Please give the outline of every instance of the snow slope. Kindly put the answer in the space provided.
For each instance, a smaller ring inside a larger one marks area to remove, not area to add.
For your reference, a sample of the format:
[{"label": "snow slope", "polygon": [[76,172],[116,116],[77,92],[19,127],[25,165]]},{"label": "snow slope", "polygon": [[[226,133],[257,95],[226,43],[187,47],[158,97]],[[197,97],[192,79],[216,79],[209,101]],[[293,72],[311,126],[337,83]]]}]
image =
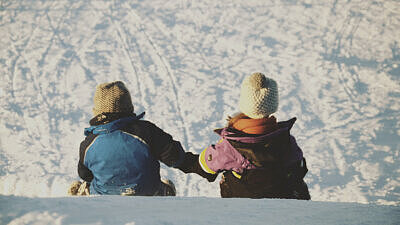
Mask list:
[{"label": "snow slope", "polygon": [[25,224],[55,225],[64,224],[95,224],[99,225],[118,224],[132,225],[137,224],[219,224],[223,225],[230,224],[248,224],[255,225],[259,224],[306,225],[312,224],[349,225],[354,225],[358,224],[369,225],[383,224],[387,225],[396,224],[400,221],[400,207],[369,204],[328,202],[264,199],[259,200],[243,199],[230,199],[195,197],[133,197],[114,196],[41,198],[36,198],[1,196],[0,201],[8,205],[9,207],[0,206],[0,224],[18,225]]},{"label": "snow slope", "polygon": [[[6,202],[32,197],[63,197],[70,182],[78,178],[76,171],[79,144],[83,137],[83,131],[91,117],[92,97],[97,83],[121,80],[125,82],[132,94],[136,112],[146,111],[146,119],[152,121],[181,141],[187,151],[198,152],[218,139],[211,130],[225,125],[225,118],[237,111],[240,83],[245,76],[257,71],[262,72],[278,81],[280,93],[280,107],[276,115],[280,121],[297,117],[293,132],[305,154],[310,171],[306,177],[314,201],[348,202],[398,206],[400,201],[400,101],[400,2],[395,0],[361,1],[274,0],[270,1],[194,1],[190,0],[146,1],[59,0],[55,1],[21,0],[0,2],[0,195],[22,196],[16,198],[2,197]],[[187,175],[164,166],[161,172],[163,176],[173,180],[181,197],[219,197],[218,182],[210,183],[195,175]],[[27,198],[32,204],[36,201],[56,204],[57,200]]]}]

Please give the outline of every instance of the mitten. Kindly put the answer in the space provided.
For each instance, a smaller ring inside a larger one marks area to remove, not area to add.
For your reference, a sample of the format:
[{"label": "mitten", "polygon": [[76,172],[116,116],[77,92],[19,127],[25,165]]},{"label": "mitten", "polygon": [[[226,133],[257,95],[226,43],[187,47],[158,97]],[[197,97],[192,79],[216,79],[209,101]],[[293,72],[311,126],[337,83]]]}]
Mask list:
[{"label": "mitten", "polygon": [[218,175],[217,173],[215,174],[211,174],[204,171],[201,167],[198,160],[199,156],[198,154],[193,154],[190,152],[186,152],[185,155],[184,161],[181,165],[177,167],[179,169],[185,173],[195,173],[205,178],[210,182],[216,181],[215,180]]}]

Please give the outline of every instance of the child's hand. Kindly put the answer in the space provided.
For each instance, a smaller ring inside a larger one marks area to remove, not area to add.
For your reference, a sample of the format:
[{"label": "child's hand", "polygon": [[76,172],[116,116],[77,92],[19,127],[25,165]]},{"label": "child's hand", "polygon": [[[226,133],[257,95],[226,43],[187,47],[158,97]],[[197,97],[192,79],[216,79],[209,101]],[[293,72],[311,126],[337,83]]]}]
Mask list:
[{"label": "child's hand", "polygon": [[186,152],[185,155],[185,159],[184,161],[178,168],[185,173],[195,173],[205,178],[210,182],[213,182],[217,178],[218,174],[211,174],[204,171],[201,167],[198,160],[199,155],[195,155],[190,152]]}]

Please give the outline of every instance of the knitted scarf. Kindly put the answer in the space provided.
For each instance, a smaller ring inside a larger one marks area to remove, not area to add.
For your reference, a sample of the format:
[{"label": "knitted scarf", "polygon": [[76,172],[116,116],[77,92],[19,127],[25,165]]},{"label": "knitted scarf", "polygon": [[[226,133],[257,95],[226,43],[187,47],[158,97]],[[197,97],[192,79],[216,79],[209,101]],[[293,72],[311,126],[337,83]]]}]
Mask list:
[{"label": "knitted scarf", "polygon": [[241,131],[248,134],[267,134],[272,132],[278,129],[278,127],[276,119],[274,116],[270,116],[265,118],[257,119],[253,119],[246,116],[240,115],[239,116],[232,118],[231,119],[229,123],[231,127],[232,127],[237,130]]}]

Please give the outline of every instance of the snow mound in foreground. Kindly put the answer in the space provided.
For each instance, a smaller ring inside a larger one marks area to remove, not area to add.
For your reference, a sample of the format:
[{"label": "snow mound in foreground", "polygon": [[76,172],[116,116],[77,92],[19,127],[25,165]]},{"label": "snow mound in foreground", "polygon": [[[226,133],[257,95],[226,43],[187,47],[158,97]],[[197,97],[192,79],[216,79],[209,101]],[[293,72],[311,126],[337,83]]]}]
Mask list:
[{"label": "snow mound in foreground", "polygon": [[321,202],[274,199],[229,199],[197,197],[133,197],[111,196],[72,197],[54,198],[33,198],[9,196],[0,196],[0,224],[114,224],[228,224],[341,224],[397,224],[400,220],[400,208],[396,206],[389,206],[369,204]]}]

